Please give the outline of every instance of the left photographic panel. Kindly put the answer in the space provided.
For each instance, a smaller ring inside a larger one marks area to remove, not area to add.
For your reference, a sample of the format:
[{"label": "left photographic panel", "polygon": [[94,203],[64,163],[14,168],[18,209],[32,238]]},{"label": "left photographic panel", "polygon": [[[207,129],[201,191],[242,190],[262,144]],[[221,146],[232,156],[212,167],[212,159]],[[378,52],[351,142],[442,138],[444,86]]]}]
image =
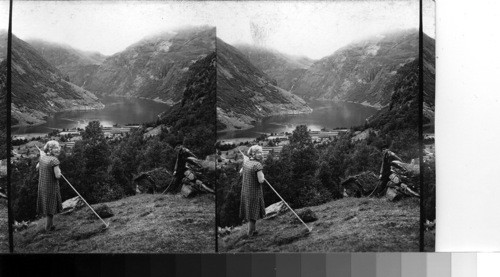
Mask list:
[{"label": "left photographic panel", "polygon": [[12,55],[12,176],[12,209],[14,220],[14,253],[90,252],[113,253],[164,253],[215,252],[215,119],[216,60],[215,46],[216,28],[206,15],[205,3],[166,2],[16,2],[13,8]]},{"label": "left photographic panel", "polygon": [[7,64],[8,33],[9,5],[9,1],[1,1],[0,4],[0,253],[5,253],[9,252],[8,212],[7,189],[7,114],[9,110],[7,106]]}]

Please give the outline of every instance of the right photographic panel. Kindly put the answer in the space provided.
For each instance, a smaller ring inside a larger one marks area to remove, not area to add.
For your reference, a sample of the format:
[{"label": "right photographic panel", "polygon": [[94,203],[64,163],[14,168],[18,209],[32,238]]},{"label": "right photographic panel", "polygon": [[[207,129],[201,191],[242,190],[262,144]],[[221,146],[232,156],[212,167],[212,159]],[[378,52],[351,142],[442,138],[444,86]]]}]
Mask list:
[{"label": "right photographic panel", "polygon": [[[433,124],[434,110],[434,22],[423,35],[423,48],[420,43],[420,1],[336,1],[332,2],[245,2],[220,4],[217,28],[217,158],[218,162],[217,199],[218,251],[223,252],[402,252],[433,251],[435,221]],[[419,136],[420,126],[424,127],[424,146]],[[420,90],[420,76],[425,76],[425,86]],[[429,0],[425,7],[433,12],[433,2]],[[420,107],[422,92],[424,97],[424,109]],[[425,62],[420,61],[421,48]],[[425,18],[434,18],[427,12]]]}]

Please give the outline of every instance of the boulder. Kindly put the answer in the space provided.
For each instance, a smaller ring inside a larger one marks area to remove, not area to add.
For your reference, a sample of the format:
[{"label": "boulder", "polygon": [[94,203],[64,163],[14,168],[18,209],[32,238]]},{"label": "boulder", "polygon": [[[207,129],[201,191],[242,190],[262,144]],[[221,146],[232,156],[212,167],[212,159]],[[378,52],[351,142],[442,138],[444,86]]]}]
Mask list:
[{"label": "boulder", "polygon": [[265,214],[266,212],[265,219],[267,219],[272,218],[278,215],[287,211],[288,210],[285,204],[281,201],[279,202],[277,202],[265,208]]},{"label": "boulder", "polygon": [[386,191],[385,197],[389,200],[392,201],[397,201],[399,200],[404,196],[400,193],[399,193],[395,187],[388,187]]},{"label": "boulder", "polygon": [[195,180],[196,178],[196,177],[192,171],[190,170],[186,170],[184,174],[186,177],[187,178],[191,181]]},{"label": "boulder", "polygon": [[84,206],[85,204],[83,200],[78,196],[68,199],[62,203],[62,209],[63,207],[62,213],[69,213]]},{"label": "boulder", "polygon": [[196,191],[193,187],[192,185],[184,184],[183,183],[181,190],[181,195],[186,198],[188,198],[192,197],[196,195]]}]

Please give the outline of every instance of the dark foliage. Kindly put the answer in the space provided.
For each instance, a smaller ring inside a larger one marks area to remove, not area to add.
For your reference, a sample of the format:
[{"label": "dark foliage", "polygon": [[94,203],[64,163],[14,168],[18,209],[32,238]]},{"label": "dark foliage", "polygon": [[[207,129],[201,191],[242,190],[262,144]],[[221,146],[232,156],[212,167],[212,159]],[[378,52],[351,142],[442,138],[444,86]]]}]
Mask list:
[{"label": "dark foliage", "polygon": [[215,63],[217,54],[213,53],[198,61],[189,67],[189,78],[184,93],[182,102],[174,106],[172,110],[162,116],[160,123],[172,126],[171,132],[164,138],[172,145],[179,141],[199,157],[204,157],[214,153],[214,147],[216,139],[216,129],[215,125],[216,119],[216,112],[214,108],[216,104],[216,70]]}]

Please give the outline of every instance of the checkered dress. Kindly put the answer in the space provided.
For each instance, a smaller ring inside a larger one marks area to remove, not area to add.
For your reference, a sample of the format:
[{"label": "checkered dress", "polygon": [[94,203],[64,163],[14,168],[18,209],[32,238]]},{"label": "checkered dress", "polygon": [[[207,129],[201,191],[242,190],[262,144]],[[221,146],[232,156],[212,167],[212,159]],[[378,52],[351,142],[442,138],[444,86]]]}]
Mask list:
[{"label": "checkered dress", "polygon": [[56,179],[54,172],[54,167],[59,165],[59,161],[56,157],[50,156],[41,156],[39,162],[39,182],[38,186],[37,209],[37,213],[44,216],[49,215],[53,215],[58,213],[62,211],[62,202],[60,193],[60,189],[58,179]]},{"label": "checkered dress", "polygon": [[264,168],[260,162],[253,160],[246,160],[243,165],[243,176],[241,196],[240,213],[240,218],[245,219],[246,221],[259,219],[265,217],[265,207],[263,195],[262,185],[258,181],[257,172],[262,170]]}]

